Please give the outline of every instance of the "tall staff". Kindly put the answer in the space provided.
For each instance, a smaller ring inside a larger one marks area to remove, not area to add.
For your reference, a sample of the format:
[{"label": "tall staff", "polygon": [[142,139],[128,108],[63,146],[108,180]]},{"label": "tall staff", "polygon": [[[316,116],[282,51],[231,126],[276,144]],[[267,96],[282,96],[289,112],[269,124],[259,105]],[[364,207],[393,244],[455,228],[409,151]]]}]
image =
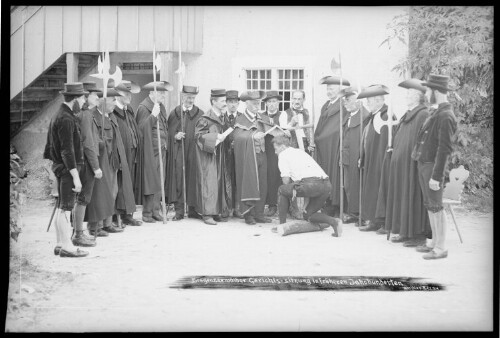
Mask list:
[{"label": "tall staff", "polygon": [[[115,73],[111,74],[109,73],[110,67],[109,55],[109,51],[106,49],[101,58],[101,55],[99,55],[98,64],[98,74],[93,74],[90,76],[97,78],[102,79],[103,83],[103,100],[101,109],[102,111],[102,120],[101,137],[104,142],[104,128],[106,108],[107,92],[108,82],[110,79],[114,81],[114,87],[118,86],[122,80],[122,73],[118,65],[116,66]],[[97,234],[98,231],[94,231],[94,240],[96,240]]]},{"label": "tall staff", "polygon": [[[181,120],[181,129],[184,134],[185,132],[185,114],[182,108],[182,82],[185,70],[184,65],[182,62],[181,51],[181,38],[179,38],[179,67],[176,72],[178,75],[178,83],[179,101]],[[185,175],[186,171],[185,166],[185,143],[184,141],[185,137],[181,138],[182,156],[182,162],[183,176],[182,174],[183,182],[183,191],[184,213],[184,217],[187,217],[186,186],[186,182]]]},{"label": "tall staff", "polygon": [[[160,117],[158,115],[156,120],[157,128],[157,136],[159,155],[160,170],[161,186],[161,191],[162,199],[161,204],[162,210],[163,224],[167,224],[166,211],[165,197],[164,184],[163,159],[161,145],[161,141],[159,121]],[[153,79],[154,94],[155,101],[154,103],[156,106],[157,102],[156,76],[156,72],[161,69],[161,61],[160,54],[156,55],[155,45],[154,43],[153,50]],[[159,114],[161,116],[161,110]]]},{"label": "tall staff", "polygon": [[[361,164],[359,167],[359,206],[358,223],[360,228],[362,225],[362,220],[361,216],[362,208],[362,188],[363,170]],[[364,130],[363,125],[362,102],[359,112],[360,125],[359,142],[360,140],[359,147],[359,158],[360,160],[363,152],[363,132]],[[359,79],[359,68],[358,61],[356,58],[356,77],[358,96],[361,92],[361,85]]]}]

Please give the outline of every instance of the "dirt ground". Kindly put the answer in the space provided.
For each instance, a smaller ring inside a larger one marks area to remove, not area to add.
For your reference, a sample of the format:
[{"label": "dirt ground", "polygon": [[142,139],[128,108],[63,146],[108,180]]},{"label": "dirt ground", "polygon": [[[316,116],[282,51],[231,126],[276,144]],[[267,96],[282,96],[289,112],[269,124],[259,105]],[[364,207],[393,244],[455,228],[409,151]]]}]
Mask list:
[{"label": "dirt ground", "polygon": [[[344,225],[342,238],[331,237],[332,228],[323,231],[282,237],[270,231],[272,224],[248,226],[240,218],[213,226],[189,219],[177,222],[146,224],[140,227],[127,227],[124,232],[98,239],[98,246],[89,249],[89,256],[79,259],[61,258],[52,254],[56,239],[54,227],[47,234],[46,229],[52,209],[49,201],[29,200],[25,213],[23,230],[17,243],[11,241],[11,262],[9,298],[5,330],[9,332],[67,331],[78,332],[109,331],[418,331],[488,331],[493,329],[493,214],[470,213],[463,209],[456,209],[460,230],[464,243],[460,242],[450,216],[448,236],[449,255],[446,259],[426,261],[413,249],[386,240],[385,236],[361,232],[351,224]],[[442,283],[448,288],[443,291],[410,291],[398,292],[376,291],[294,291],[174,289],[168,287],[179,278],[194,275],[269,276],[401,276],[426,278],[428,282]],[[135,212],[135,218],[140,219],[140,212]]]}]

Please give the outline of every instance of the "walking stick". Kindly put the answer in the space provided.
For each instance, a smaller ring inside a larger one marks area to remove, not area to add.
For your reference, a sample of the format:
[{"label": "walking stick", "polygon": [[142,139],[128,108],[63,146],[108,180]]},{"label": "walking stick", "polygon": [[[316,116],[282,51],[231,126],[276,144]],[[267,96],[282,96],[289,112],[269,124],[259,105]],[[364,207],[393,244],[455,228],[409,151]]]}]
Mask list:
[{"label": "walking stick", "polygon": [[56,197],[54,206],[51,216],[47,229],[47,232],[49,232],[50,227],[52,223],[53,218],[58,205],[58,197]]},{"label": "walking stick", "polygon": [[[181,120],[181,129],[184,134],[185,132],[185,114],[182,108],[182,100],[181,96],[182,88],[182,81],[184,73],[184,64],[182,63],[181,50],[182,50],[181,45],[181,40],[179,37],[179,69],[175,72],[179,75],[178,82],[179,101]],[[181,139],[182,155],[182,165],[183,173],[182,177],[183,181],[183,193],[184,213],[184,217],[187,218],[186,185],[186,178],[185,172],[186,174],[185,163],[185,149],[184,138]]]},{"label": "walking stick", "polygon": [[[157,136],[159,156],[160,175],[161,183],[161,191],[162,199],[161,204],[162,210],[163,224],[167,224],[166,211],[165,198],[164,183],[163,160],[161,145],[161,139],[159,123],[161,113],[161,109],[156,121],[157,127]],[[155,48],[155,44],[153,47],[153,83],[155,96],[155,106],[157,103],[157,99],[156,78],[156,72],[161,69],[161,60],[160,55],[156,56]]]}]

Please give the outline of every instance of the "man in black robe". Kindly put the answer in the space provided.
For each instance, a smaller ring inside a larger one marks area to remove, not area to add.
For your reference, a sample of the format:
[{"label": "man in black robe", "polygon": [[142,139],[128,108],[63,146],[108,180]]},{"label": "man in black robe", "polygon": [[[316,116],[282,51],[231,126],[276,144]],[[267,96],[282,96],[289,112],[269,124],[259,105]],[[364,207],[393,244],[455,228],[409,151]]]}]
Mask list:
[{"label": "man in black robe", "polygon": [[260,103],[265,94],[263,91],[250,91],[242,93],[240,99],[246,103],[247,107],[244,113],[236,118],[235,129],[230,135],[230,139],[234,142],[234,146],[236,166],[236,174],[237,194],[236,203],[240,203],[240,210],[243,214],[247,224],[266,223],[270,223],[271,219],[264,216],[264,210],[267,193],[267,158],[265,152],[265,139],[264,141],[266,127],[271,126],[271,120],[266,116],[259,113]]},{"label": "man in black robe", "polygon": [[350,223],[357,222],[359,214],[359,201],[360,173],[358,163],[360,156],[360,133],[368,123],[369,113],[357,98],[358,94],[351,86],[342,90],[341,94],[346,109],[349,114],[343,122],[343,149],[342,156],[343,172],[345,197],[344,202],[344,211],[345,213],[343,223]]},{"label": "man in black robe", "polygon": [[303,90],[294,90],[291,95],[291,106],[285,111],[287,115],[287,123],[291,123],[291,128],[287,128],[291,130],[291,145],[292,147],[301,149],[305,151],[309,154],[314,150],[314,146],[313,142],[314,138],[313,131],[313,122],[311,119],[309,111],[304,107],[305,93]]},{"label": "man in black robe", "polygon": [[[236,172],[235,165],[234,144],[230,142],[230,146],[228,148],[228,166],[227,170],[231,173],[232,199],[233,203],[233,210],[232,215],[237,218],[241,218],[243,217],[239,211],[239,203],[234,203],[236,200]],[[242,114],[238,110],[240,100],[238,95],[238,91],[234,90],[226,90],[227,118],[227,126],[233,128],[235,123],[236,117]]]},{"label": "man in black robe", "polygon": [[[188,86],[184,85],[181,93],[182,104],[174,108],[170,113],[168,120],[168,147],[167,190],[166,197],[169,202],[174,204],[175,210],[175,216],[171,219],[174,221],[180,220],[184,218],[184,211],[183,166],[184,161],[186,192],[186,201],[188,208],[188,218],[194,218],[201,219],[201,216],[194,210],[197,202],[196,190],[197,182],[197,174],[195,142],[195,125],[204,112],[195,105],[195,98],[199,91],[198,87]],[[184,160],[182,152],[182,140],[184,140]]]},{"label": "man in black robe", "polygon": [[[134,204],[141,204],[141,197],[137,195],[138,190],[137,187],[139,181],[136,176],[137,172],[136,168],[137,162],[137,149],[139,145],[139,132],[133,109],[131,105],[131,95],[140,92],[140,87],[131,81],[123,80],[115,89],[121,95],[116,97],[116,105],[113,111],[117,121],[122,139],[124,147],[126,158],[130,173],[134,194]],[[127,214],[122,205],[118,205],[117,209],[124,225],[140,226],[143,223],[134,219],[131,213]],[[123,177],[118,177],[118,181],[122,181]]]},{"label": "man in black robe", "polygon": [[196,194],[198,201],[195,207],[197,213],[201,214],[206,224],[215,225],[219,222],[227,222],[230,209],[232,209],[232,195],[231,178],[230,174],[227,170],[226,158],[228,154],[227,149],[230,143],[225,141],[226,137],[223,130],[227,129],[224,112],[226,108],[226,93],[225,89],[212,89],[210,100],[213,106],[197,120],[195,130],[196,150],[198,179],[197,180]]},{"label": "man in black robe", "polygon": [[[165,108],[162,103],[164,96],[164,92],[173,90],[172,85],[165,81],[158,81],[146,84],[142,89],[150,92],[149,96],[144,99],[139,106],[136,118],[140,133],[139,149],[137,170],[140,181],[138,185],[138,192],[142,199],[143,208],[142,215],[143,222],[153,223],[157,221],[163,221],[163,217],[160,214],[161,188],[165,189],[165,199],[168,184],[166,179],[162,188],[161,183],[161,173],[160,166],[162,166],[164,178],[166,177],[167,148],[168,144],[167,125],[167,117]],[[162,163],[160,161],[160,150],[161,149]],[[158,139],[160,140],[160,149],[159,150]],[[156,83],[156,92],[154,89]],[[156,128],[159,124],[159,130]]]},{"label": "man in black robe", "polygon": [[387,106],[384,102],[384,95],[388,94],[389,90],[386,86],[380,85],[373,85],[368,87],[358,95],[358,99],[367,98],[367,104],[371,113],[370,120],[363,133],[363,143],[360,162],[359,164],[363,171],[362,204],[361,217],[364,225],[358,229],[361,231],[376,231],[384,225],[383,220],[376,219],[376,211],[382,172],[382,167],[387,148],[388,136],[388,128],[382,128],[379,135],[375,130],[373,124],[373,119],[378,113],[383,120],[387,120]]},{"label": "man in black robe", "polygon": [[411,153],[416,142],[417,134],[429,114],[424,102],[426,87],[422,86],[420,80],[410,79],[400,83],[399,86],[407,89],[407,99],[408,110],[401,118],[398,124],[393,138],[394,142],[390,164],[389,178],[387,194],[387,203],[385,211],[385,229],[397,235],[391,238],[391,242],[398,243],[402,241],[404,246],[416,246],[425,244],[425,235],[430,229],[428,217],[419,183],[417,162],[411,159]]},{"label": "man in black robe", "polygon": [[[327,95],[329,99],[323,106],[314,135],[314,143],[315,145],[314,158],[327,174],[331,182],[332,187],[331,194],[326,203],[325,212],[331,216],[338,218],[340,201],[340,176],[339,155],[340,133],[340,113],[342,104],[339,93],[341,89],[340,78],[332,76],[322,78],[320,83],[327,85]],[[345,108],[342,109],[343,117],[344,122],[348,114]],[[348,86],[349,82],[343,78],[342,84]]]},{"label": "man in black robe", "polygon": [[[265,136],[265,151],[267,159],[267,192],[266,203],[268,206],[266,216],[271,217],[275,215],[277,211],[278,189],[281,184],[281,178],[278,163],[278,155],[275,153],[273,143],[272,144],[273,136],[269,134]],[[263,115],[268,116],[270,120],[272,120],[273,124],[280,125],[280,115],[286,115],[286,113],[279,110],[279,103],[282,99],[282,96],[276,91],[268,91],[263,100],[266,105],[266,110]]]}]

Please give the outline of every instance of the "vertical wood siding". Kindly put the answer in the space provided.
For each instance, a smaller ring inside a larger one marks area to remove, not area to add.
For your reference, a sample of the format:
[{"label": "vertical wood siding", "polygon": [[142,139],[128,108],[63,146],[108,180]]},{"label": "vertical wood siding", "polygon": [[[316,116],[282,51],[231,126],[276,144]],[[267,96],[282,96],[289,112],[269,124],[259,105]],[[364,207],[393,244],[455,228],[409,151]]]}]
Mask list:
[{"label": "vertical wood siding", "polygon": [[[46,6],[28,6],[27,8],[20,6],[18,10],[11,14],[11,99],[27,86],[56,61],[63,53],[96,52],[103,51],[106,47],[111,52],[150,52],[155,41],[157,51],[174,52],[178,51],[178,38],[182,38],[182,52],[202,54],[203,7],[191,6]],[[23,36],[23,14],[24,16],[24,39]],[[25,56],[23,61],[23,47]],[[24,83],[22,77],[24,72]]]}]

